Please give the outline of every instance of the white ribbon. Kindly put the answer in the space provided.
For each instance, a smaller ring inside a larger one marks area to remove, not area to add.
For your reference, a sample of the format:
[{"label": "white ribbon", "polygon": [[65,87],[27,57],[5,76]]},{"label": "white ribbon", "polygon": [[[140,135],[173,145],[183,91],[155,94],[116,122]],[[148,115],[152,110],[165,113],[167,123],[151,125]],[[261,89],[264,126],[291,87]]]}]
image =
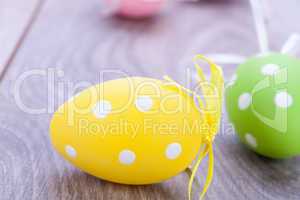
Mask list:
[{"label": "white ribbon", "polygon": [[300,49],[300,34],[296,33],[295,33],[293,34],[292,34],[283,46],[281,50],[281,53],[293,55],[297,53],[296,52]]},{"label": "white ribbon", "polygon": [[245,62],[246,58],[246,57],[234,54],[206,54],[205,56],[211,59],[215,62],[219,64],[240,64]]},{"label": "white ribbon", "polygon": [[252,9],[253,16],[257,34],[259,44],[261,53],[265,53],[269,52],[269,46],[268,37],[266,29],[266,22],[265,24],[266,18],[264,14],[264,8],[262,0],[250,0],[250,2]]}]

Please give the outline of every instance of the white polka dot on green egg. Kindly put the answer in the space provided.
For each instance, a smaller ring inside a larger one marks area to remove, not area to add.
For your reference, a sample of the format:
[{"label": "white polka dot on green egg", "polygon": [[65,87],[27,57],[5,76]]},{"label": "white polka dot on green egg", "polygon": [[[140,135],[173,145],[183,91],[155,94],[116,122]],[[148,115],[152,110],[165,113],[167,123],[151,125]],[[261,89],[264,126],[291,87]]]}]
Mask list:
[{"label": "white polka dot on green egg", "polygon": [[283,54],[270,54],[249,59],[248,61],[238,67],[237,72],[238,78],[230,82],[230,87],[226,87],[226,102],[228,115],[235,128],[236,132],[242,141],[249,147],[256,152],[262,155],[273,158],[285,158],[300,155],[300,144],[299,146],[300,136],[299,116],[300,110],[300,81],[299,77],[300,71],[300,60]]},{"label": "white polka dot on green egg", "polygon": [[238,106],[240,110],[244,110],[248,108],[251,104],[252,98],[250,93],[244,93],[240,95],[239,98],[238,102]]},{"label": "white polka dot on green egg", "polygon": [[253,148],[256,148],[257,147],[257,143],[256,139],[251,133],[247,133],[245,136],[246,141],[248,144],[249,145]]},{"label": "white polka dot on green egg", "polygon": [[291,95],[284,91],[280,91],[282,92],[278,92],[275,97],[275,102],[276,106],[282,108],[286,108],[291,106],[293,102],[293,99]]},{"label": "white polka dot on green egg", "polygon": [[279,71],[280,67],[278,65],[274,64],[267,64],[263,66],[261,72],[262,70],[262,74],[265,75],[271,76],[274,75]]},{"label": "white polka dot on green egg", "polygon": [[237,74],[233,74],[231,78],[227,84],[227,87],[229,87],[235,84],[236,81],[238,77],[237,78]]}]

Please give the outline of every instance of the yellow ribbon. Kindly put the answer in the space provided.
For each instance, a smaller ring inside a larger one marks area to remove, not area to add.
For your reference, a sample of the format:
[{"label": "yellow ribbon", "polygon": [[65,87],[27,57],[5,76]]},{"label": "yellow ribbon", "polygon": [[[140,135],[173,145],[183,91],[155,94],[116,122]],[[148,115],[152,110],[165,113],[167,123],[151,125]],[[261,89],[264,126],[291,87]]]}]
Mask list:
[{"label": "yellow ribbon", "polygon": [[213,151],[212,144],[204,144],[206,145],[204,150],[201,152],[195,165],[193,168],[192,172],[188,186],[188,199],[191,200],[192,198],[192,189],[193,183],[195,179],[197,171],[200,165],[204,158],[208,155],[209,157],[209,163],[207,176],[206,181],[200,196],[199,199],[203,199],[212,181],[213,176],[214,162],[214,156]]},{"label": "yellow ribbon", "polygon": [[[216,134],[217,134],[222,112],[222,98],[223,94],[224,80],[223,76],[222,69],[210,60],[201,55],[197,55],[194,59],[196,69],[199,77],[201,81],[207,82],[206,78],[201,68],[196,61],[203,60],[207,62],[210,66],[211,74],[211,78],[209,82],[215,91],[211,91],[211,88],[208,89],[204,87],[201,87],[204,98],[205,103],[207,108],[211,108],[211,106],[215,106],[214,114],[209,111],[206,114],[206,118],[207,122],[210,126],[210,131],[209,131],[205,141],[205,146],[204,150],[200,153],[199,157],[192,171],[192,175],[191,175],[188,187],[188,196],[189,200],[193,199],[192,198],[192,187],[196,174],[201,163],[204,158],[208,155],[209,159],[208,170],[205,184],[201,193],[199,199],[203,199],[212,181],[213,175],[214,164],[213,143]],[[215,94],[215,101],[210,99],[210,96]],[[200,86],[202,85],[200,82]]]},{"label": "yellow ribbon", "polygon": [[[201,82],[202,81],[207,82],[207,80],[201,68],[196,61],[201,60],[206,61],[210,66],[211,73],[210,86],[213,86],[214,91],[211,91],[211,88],[205,88],[206,84],[202,87],[200,82],[200,87],[201,87],[205,103],[207,108],[211,108],[211,106],[215,106],[214,114],[209,111],[206,114],[206,118],[207,122],[210,126],[210,131],[209,131],[205,141],[205,148],[200,154],[196,163],[192,171],[192,175],[191,175],[188,187],[188,196],[189,200],[193,199],[192,198],[192,187],[196,174],[201,163],[204,158],[208,155],[209,157],[209,162],[207,175],[205,184],[201,193],[199,199],[203,199],[212,181],[213,175],[214,164],[213,143],[216,134],[217,134],[222,112],[222,98],[223,94],[224,80],[223,76],[222,69],[210,60],[201,55],[197,55],[194,59],[196,69]],[[210,96],[215,94],[215,101],[210,99]]]},{"label": "yellow ribbon", "polygon": [[[197,98],[199,105],[200,109],[204,111],[204,118],[210,127],[210,129],[204,138],[204,142],[205,148],[201,151],[194,167],[193,167],[190,179],[188,186],[188,199],[191,200],[192,198],[192,187],[199,167],[204,158],[208,155],[209,161],[208,167],[208,171],[205,184],[201,193],[199,199],[203,199],[212,181],[213,177],[214,161],[213,146],[213,142],[216,134],[217,134],[222,112],[222,98],[223,94],[224,80],[223,76],[222,69],[213,62],[207,58],[202,55],[198,55],[194,57],[195,66],[197,73],[200,79],[199,84],[203,95],[203,99],[194,91],[192,91],[182,86],[167,76],[164,77],[165,80],[175,83],[176,88],[184,92]],[[210,65],[211,75],[210,81],[207,80],[201,68],[197,62],[199,60],[204,60]],[[214,112],[212,114],[208,109],[215,106]],[[212,100],[211,98],[213,94],[216,97]]]}]

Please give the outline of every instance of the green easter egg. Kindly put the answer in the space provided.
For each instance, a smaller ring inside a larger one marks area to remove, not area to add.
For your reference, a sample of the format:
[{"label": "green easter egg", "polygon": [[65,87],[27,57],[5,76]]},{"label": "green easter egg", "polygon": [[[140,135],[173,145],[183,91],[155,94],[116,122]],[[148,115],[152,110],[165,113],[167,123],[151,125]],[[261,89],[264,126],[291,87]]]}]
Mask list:
[{"label": "green easter egg", "polygon": [[276,158],[286,158],[300,155],[300,64],[300,60],[286,55],[273,53],[263,56],[252,58],[239,66],[236,73],[226,87],[226,102],[229,118],[242,142],[259,154],[267,157]]}]

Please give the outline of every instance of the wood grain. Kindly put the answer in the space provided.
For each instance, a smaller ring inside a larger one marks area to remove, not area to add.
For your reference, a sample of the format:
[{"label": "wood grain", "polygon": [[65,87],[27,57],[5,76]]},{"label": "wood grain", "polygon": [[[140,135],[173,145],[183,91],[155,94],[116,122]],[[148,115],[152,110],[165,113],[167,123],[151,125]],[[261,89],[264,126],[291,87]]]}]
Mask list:
[{"label": "wood grain", "polygon": [[33,21],[40,6],[41,1],[37,0],[30,0],[25,2],[23,1],[20,2],[15,0],[3,0],[0,4],[0,42],[1,46],[0,51],[0,80],[6,68],[15,55],[17,50],[20,46]]},{"label": "wood grain", "polygon": [[[52,0],[46,2],[12,61],[1,83],[0,122],[0,189],[1,199],[92,199],[135,200],[166,199],[179,200],[186,199],[188,176],[184,173],[166,182],[157,185],[134,187],[114,184],[97,179],[76,169],[61,158],[53,150],[49,141],[48,130],[51,114],[59,105],[76,91],[66,92],[67,83],[80,84],[79,90],[89,85],[120,76],[120,74],[107,73],[103,80],[99,78],[99,73],[104,70],[118,70],[130,75],[160,78],[166,74],[181,82],[185,80],[184,76],[186,67],[191,65],[191,57],[197,53],[236,53],[247,56],[256,54],[258,50],[248,1],[231,0],[225,1],[201,1],[194,3],[175,3],[161,16],[141,21],[134,21],[112,17],[108,18],[101,15],[99,0],[86,1],[82,0]],[[214,181],[207,195],[207,199],[264,199],[295,200],[300,198],[300,159],[296,158],[283,161],[275,161],[260,157],[248,150],[239,143],[230,126],[224,113],[220,135],[216,138],[215,149],[216,161]],[[284,1],[276,0],[271,3],[274,21],[270,22],[270,35],[272,48],[278,49],[291,30],[300,32],[300,27],[288,16],[300,17],[296,7],[300,5],[297,0]],[[47,108],[44,114],[28,114],[16,99],[15,85],[23,74],[31,70],[46,70],[45,75],[35,75],[23,81],[19,96],[26,106],[34,108]],[[52,73],[52,68],[65,74],[57,73],[53,88],[49,82],[47,75]],[[198,173],[201,186],[202,185],[207,165],[205,161]],[[233,72],[236,66],[224,66],[227,79]],[[63,91],[57,86],[64,82],[65,95],[63,99],[58,99],[57,94]],[[284,8],[290,12],[277,18],[277,13]],[[202,188],[194,188],[196,193]],[[286,29],[282,28],[284,23]]]}]

